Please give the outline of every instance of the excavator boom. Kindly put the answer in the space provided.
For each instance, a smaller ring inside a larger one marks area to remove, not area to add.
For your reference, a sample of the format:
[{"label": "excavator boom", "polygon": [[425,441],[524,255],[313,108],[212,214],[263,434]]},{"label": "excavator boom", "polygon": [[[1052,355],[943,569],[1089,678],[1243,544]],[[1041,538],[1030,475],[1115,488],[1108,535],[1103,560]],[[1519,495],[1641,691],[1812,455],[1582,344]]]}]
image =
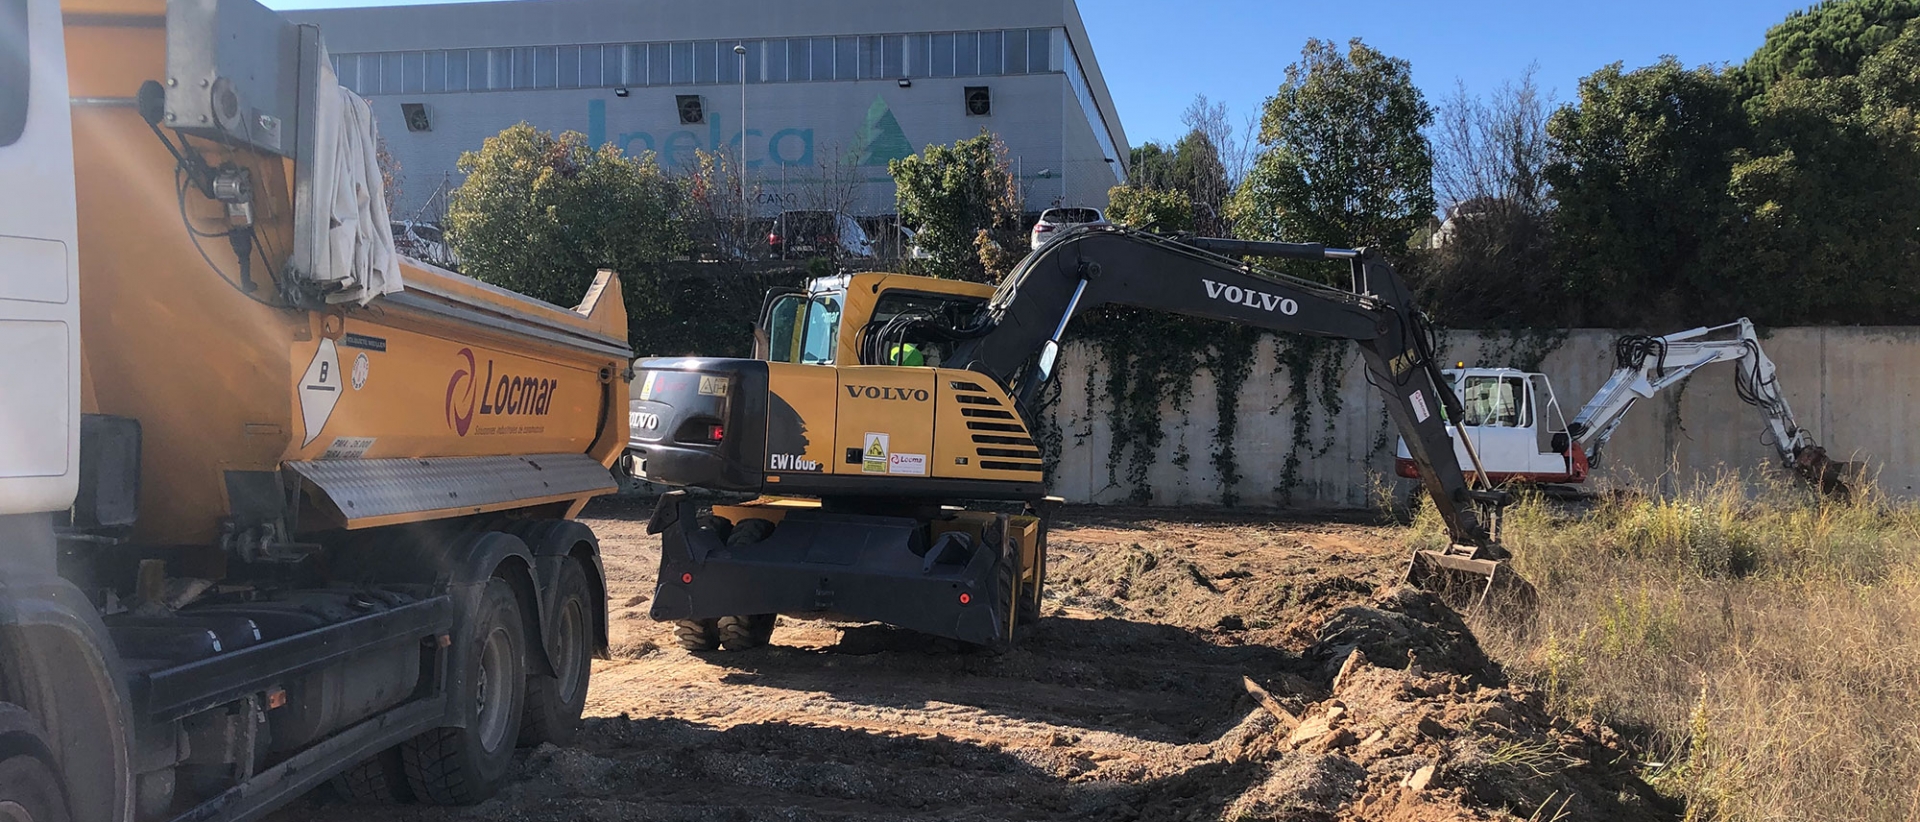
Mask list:
[{"label": "excavator boom", "polygon": [[1775,364],[1765,353],[1753,324],[1744,316],[1732,323],[1691,329],[1663,336],[1623,336],[1615,342],[1616,370],[1568,425],[1570,434],[1597,467],[1606,445],[1634,404],[1686,379],[1706,365],[1721,362],[1735,362],[1736,391],[1743,401],[1760,410],[1769,429],[1769,438],[1785,466],[1829,493],[1847,493],[1840,465],[1832,461],[1807,431],[1798,425],[1778,382]]},{"label": "excavator boom", "polygon": [[[1493,542],[1479,509],[1497,499],[1472,489],[1455,457],[1443,416],[1461,418],[1461,404],[1433,358],[1430,336],[1409,288],[1377,250],[1328,248],[1322,245],[1204,238],[1170,238],[1112,227],[1089,227],[1064,235],[1028,257],[1008,276],[988,306],[987,332],[957,347],[954,362],[994,378],[1025,405],[1050,378],[1061,335],[1073,315],[1104,305],[1126,305],[1296,334],[1354,341],[1361,349],[1370,382],[1385,394],[1389,413],[1406,440],[1423,481],[1454,542],[1483,553]],[[1350,290],[1269,271],[1235,258],[1243,256],[1342,263],[1350,270]]]}]

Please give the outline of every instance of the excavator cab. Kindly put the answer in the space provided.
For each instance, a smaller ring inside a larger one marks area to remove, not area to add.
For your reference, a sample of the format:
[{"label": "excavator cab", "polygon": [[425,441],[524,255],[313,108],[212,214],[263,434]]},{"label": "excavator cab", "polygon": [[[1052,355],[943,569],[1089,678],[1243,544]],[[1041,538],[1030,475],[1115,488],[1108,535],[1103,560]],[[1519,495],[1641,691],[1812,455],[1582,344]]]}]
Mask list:
[{"label": "excavator cab", "polygon": [[[1588,456],[1569,434],[1569,426],[1547,375],[1508,368],[1467,368],[1463,366],[1443,371],[1463,403],[1465,418],[1447,426],[1461,466],[1474,465],[1460,439],[1462,431],[1471,440],[1489,483],[1496,486],[1517,483],[1540,484],[1581,483],[1590,471]],[[1398,442],[1395,463],[1396,476],[1417,480],[1418,471],[1410,457],[1403,438]],[[1425,493],[1415,484],[1407,493],[1410,501]]]},{"label": "excavator cab", "polygon": [[898,274],[862,273],[812,279],[804,289],[778,289],[767,297],[756,331],[755,358],[773,362],[828,365],[884,365],[942,367],[952,354],[955,338],[933,330],[963,328],[973,322],[994,292],[990,285]]}]

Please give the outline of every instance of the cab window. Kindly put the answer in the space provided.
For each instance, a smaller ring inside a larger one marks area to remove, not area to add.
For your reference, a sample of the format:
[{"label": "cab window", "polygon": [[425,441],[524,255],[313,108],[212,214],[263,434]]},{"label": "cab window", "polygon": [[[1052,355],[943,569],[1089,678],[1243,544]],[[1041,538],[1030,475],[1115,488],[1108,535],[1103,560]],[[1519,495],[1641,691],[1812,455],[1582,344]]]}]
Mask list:
[{"label": "cab window", "polygon": [[[876,355],[862,354],[864,364],[898,364],[902,353],[912,351],[918,361],[905,363],[937,367],[946,360],[954,344],[942,335],[930,334],[908,325],[895,328],[889,325],[902,317],[929,321],[938,326],[949,329],[965,328],[972,323],[986,301],[981,298],[893,289],[881,292],[862,339],[883,346]],[[876,335],[884,336],[879,340],[870,339]]]},{"label": "cab window", "polygon": [[0,0],[0,147],[11,145],[19,140],[24,130],[28,111],[31,66],[29,56],[27,0]]},{"label": "cab window", "polygon": [[770,310],[768,319],[769,361],[805,364],[832,364],[834,357],[841,312],[841,294],[837,292],[818,294],[788,294],[777,299]]},{"label": "cab window", "polygon": [[1532,425],[1530,410],[1526,406],[1527,393],[1524,379],[1519,377],[1470,376],[1465,381],[1462,400],[1465,411],[1464,424],[1470,426],[1525,427]]}]

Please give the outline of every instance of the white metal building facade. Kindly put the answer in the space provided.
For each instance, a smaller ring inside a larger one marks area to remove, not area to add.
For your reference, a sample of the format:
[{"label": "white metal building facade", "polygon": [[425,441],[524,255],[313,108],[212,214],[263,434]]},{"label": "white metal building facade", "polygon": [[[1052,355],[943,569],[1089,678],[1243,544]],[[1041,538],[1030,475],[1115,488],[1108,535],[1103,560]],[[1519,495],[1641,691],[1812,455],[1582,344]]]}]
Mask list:
[{"label": "white metal building facade", "polygon": [[[886,161],[990,130],[1004,141],[1030,212],[1056,204],[1105,206],[1107,189],[1124,180],[1127,142],[1073,0],[970,0],[964,3],[893,0],[518,0],[291,12],[289,17],[321,25],[342,82],[370,99],[401,172],[398,218],[431,207],[435,194],[458,182],[457,157],[522,119],[546,131],[577,131],[632,152],[651,151],[670,170],[693,162],[696,150],[733,155],[743,147],[757,209],[762,215],[797,206],[822,178],[856,182],[849,207],[859,216],[891,213],[895,199]],[[697,101],[699,118],[687,118],[689,96]]]}]

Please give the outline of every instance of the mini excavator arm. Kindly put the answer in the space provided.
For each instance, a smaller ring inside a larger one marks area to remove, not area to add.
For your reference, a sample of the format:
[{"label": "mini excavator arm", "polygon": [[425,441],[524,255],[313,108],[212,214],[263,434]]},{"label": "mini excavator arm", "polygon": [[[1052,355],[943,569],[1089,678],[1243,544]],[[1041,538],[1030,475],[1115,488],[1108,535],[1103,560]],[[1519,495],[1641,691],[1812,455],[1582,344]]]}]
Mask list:
[{"label": "mini excavator arm", "polygon": [[1809,434],[1795,423],[1793,413],[1779,387],[1774,364],[1761,347],[1752,322],[1743,318],[1726,325],[1696,328],[1663,336],[1624,336],[1615,341],[1617,370],[1578,414],[1569,427],[1574,436],[1596,465],[1607,442],[1635,403],[1683,381],[1703,366],[1718,362],[1735,362],[1737,386],[1741,399],[1761,410],[1771,431],[1772,439],[1785,464],[1792,465],[1798,455],[1815,444]]},{"label": "mini excavator arm", "polygon": [[[1431,340],[1408,287],[1376,251],[1327,248],[1321,245],[1194,238],[1173,238],[1109,227],[1086,227],[1055,240],[1027,258],[1009,275],[987,308],[987,323],[955,350],[953,363],[989,375],[1008,388],[1025,413],[1052,373],[1065,325],[1078,313],[1102,305],[1126,305],[1251,326],[1280,332],[1354,341],[1360,346],[1370,382],[1385,392],[1390,415],[1403,435],[1423,481],[1455,543],[1486,550],[1494,542],[1479,508],[1498,502],[1498,494],[1473,490],[1455,457],[1444,419],[1463,417],[1461,405],[1433,358]],[[1344,262],[1350,267],[1352,288],[1345,290],[1261,269],[1228,255]]]}]

